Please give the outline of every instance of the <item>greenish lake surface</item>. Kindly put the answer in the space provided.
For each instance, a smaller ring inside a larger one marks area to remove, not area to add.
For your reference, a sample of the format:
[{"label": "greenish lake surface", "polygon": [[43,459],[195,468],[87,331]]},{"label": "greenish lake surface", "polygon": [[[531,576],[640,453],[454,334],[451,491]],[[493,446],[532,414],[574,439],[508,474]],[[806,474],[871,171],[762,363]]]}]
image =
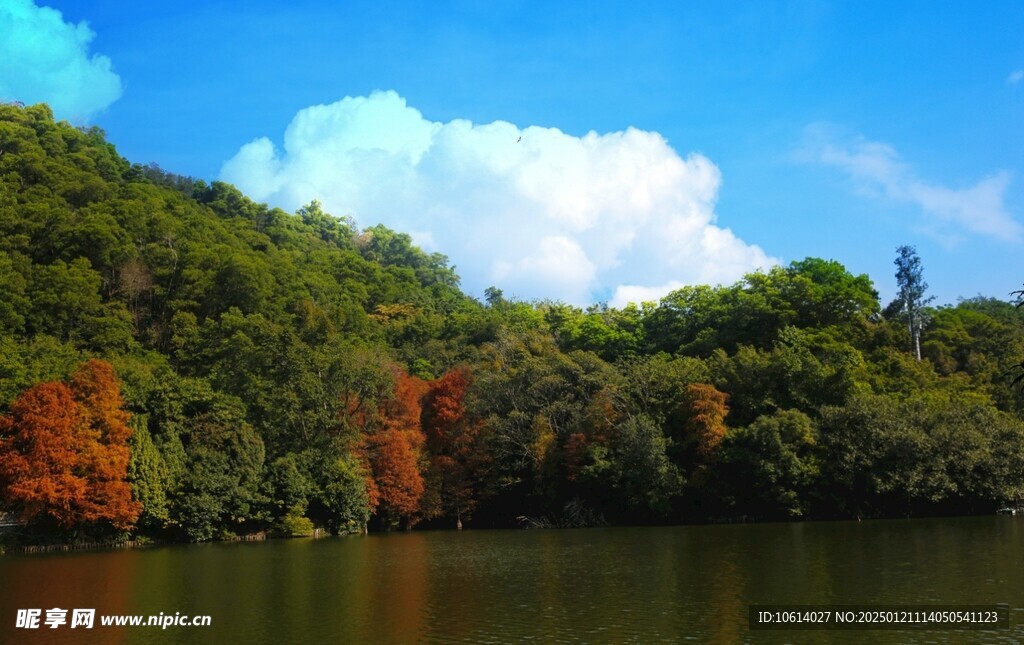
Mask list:
[{"label": "greenish lake surface", "polygon": [[[0,643],[302,643],[505,642],[825,642],[845,643],[1024,642],[1024,517],[995,516],[908,520],[525,531],[420,532],[356,537],[154,547],[149,549],[0,556]],[[865,604],[869,603],[1010,604],[1010,630],[974,632],[928,631],[749,631],[748,608],[751,603]],[[15,629],[17,609],[53,609],[96,608],[95,628]],[[211,615],[210,627],[102,627],[98,616],[116,614],[159,615]]]}]

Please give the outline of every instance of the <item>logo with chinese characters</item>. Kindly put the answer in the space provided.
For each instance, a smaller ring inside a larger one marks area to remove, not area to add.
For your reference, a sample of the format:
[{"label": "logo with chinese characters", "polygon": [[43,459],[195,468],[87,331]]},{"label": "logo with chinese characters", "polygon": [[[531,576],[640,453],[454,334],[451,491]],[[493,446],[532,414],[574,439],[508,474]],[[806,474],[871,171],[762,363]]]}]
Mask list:
[{"label": "logo with chinese characters", "polygon": [[45,618],[43,609],[18,609],[15,628],[30,629],[37,629],[44,627],[55,629],[68,623],[68,615],[70,611],[70,628],[83,628],[90,629],[94,627],[95,609],[71,609],[54,608],[45,610]]}]

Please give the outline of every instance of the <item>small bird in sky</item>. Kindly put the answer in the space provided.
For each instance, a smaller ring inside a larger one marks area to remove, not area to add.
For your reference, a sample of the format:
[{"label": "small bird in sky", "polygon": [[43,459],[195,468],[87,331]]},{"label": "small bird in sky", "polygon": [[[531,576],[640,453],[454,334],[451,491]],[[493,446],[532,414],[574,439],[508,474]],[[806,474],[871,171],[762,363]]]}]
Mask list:
[{"label": "small bird in sky", "polygon": [[520,143],[522,139],[522,137],[520,136],[517,141],[517,143]]}]

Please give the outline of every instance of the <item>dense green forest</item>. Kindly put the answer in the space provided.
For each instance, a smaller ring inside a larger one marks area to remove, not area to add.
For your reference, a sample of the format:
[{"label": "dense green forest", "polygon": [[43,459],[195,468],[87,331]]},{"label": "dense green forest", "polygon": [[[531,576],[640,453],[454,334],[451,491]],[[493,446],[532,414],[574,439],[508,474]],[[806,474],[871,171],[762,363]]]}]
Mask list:
[{"label": "dense green forest", "polygon": [[340,533],[417,526],[573,525],[985,513],[1024,497],[1024,395],[1010,384],[1024,353],[1024,312],[1007,301],[978,297],[924,310],[919,361],[904,307],[880,303],[872,280],[833,261],[811,258],[747,276],[734,285],[685,287],[654,303],[620,309],[508,300],[494,287],[481,302],[460,292],[458,276],[443,255],[422,252],[402,233],[326,214],[315,201],[293,214],[252,202],[231,185],[194,180],[123,160],[101,131],[56,122],[47,106],[0,105],[0,510],[23,519],[28,536],[146,536],[162,539],[207,540],[265,531],[302,536],[319,527]]}]

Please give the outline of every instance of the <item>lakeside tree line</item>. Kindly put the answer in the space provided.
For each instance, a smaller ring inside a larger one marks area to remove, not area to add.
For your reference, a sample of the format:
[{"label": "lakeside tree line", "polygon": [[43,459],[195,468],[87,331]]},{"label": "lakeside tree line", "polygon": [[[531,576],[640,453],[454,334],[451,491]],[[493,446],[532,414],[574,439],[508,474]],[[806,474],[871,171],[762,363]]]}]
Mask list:
[{"label": "lakeside tree line", "polygon": [[[405,234],[327,214],[315,201],[293,214],[252,202],[230,185],[181,177],[122,159],[101,131],[55,122],[47,106],[0,105],[0,509],[28,522],[25,532],[37,536],[139,534],[169,539],[206,540],[267,530],[302,535],[319,526],[338,533],[420,526],[578,525],[988,512],[1024,497],[1024,395],[1010,384],[1024,353],[1024,312],[1003,300],[979,297],[932,308],[922,294],[884,306],[867,275],[853,275],[835,261],[811,258],[749,275],[731,286],[685,286],[655,303],[617,308],[516,301],[492,287],[482,302],[461,293],[455,270],[443,255],[423,253]],[[910,287],[922,287],[920,261],[900,250]]]}]

